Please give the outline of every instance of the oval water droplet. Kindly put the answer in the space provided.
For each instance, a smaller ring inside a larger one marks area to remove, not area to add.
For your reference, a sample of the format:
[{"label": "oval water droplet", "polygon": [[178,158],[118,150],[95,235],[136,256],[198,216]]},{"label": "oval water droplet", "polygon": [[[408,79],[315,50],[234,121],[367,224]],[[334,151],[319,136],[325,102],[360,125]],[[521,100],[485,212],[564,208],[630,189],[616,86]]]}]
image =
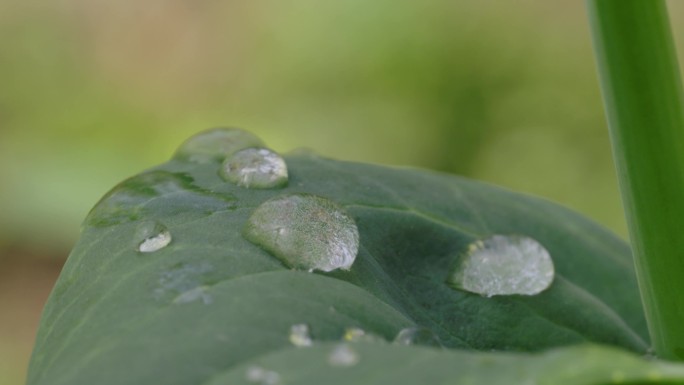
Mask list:
[{"label": "oval water droplet", "polygon": [[289,339],[291,343],[295,346],[300,347],[308,347],[314,345],[309,331],[309,326],[306,324],[296,324],[291,326],[290,330]]},{"label": "oval water droplet", "polygon": [[244,130],[233,128],[215,128],[200,132],[183,142],[174,155],[174,159],[186,160],[199,163],[208,163],[214,161],[220,161],[240,150],[251,147],[259,147],[264,145],[262,141],[254,135]]},{"label": "oval water droplet", "polygon": [[136,230],[135,238],[136,250],[142,253],[149,253],[157,251],[167,246],[171,242],[172,238],[171,234],[165,226],[157,222],[151,222],[147,221],[140,224]]},{"label": "oval water droplet", "polygon": [[528,237],[520,236],[495,235],[472,243],[455,270],[451,272],[447,283],[456,288],[490,297],[496,295],[536,295],[549,287],[554,279],[554,266],[548,251],[537,241]]},{"label": "oval water droplet", "polygon": [[273,198],[265,202],[256,208],[248,220],[243,233],[246,239],[270,252],[288,266],[296,269],[330,271],[337,269],[349,270],[354,261],[358,252],[359,240],[358,230],[354,221],[340,206],[325,198],[306,194],[295,194]]},{"label": "oval water droplet", "polygon": [[248,148],[237,152],[223,162],[220,174],[223,179],[243,187],[252,188],[271,188],[284,186],[288,180],[288,175],[286,163],[282,157],[273,151],[263,148]]},{"label": "oval water droplet", "polygon": [[265,369],[261,367],[257,366],[250,366],[245,373],[245,377],[247,381],[253,383],[263,385],[277,385],[281,383],[280,376],[277,372]]},{"label": "oval water droplet", "polygon": [[419,345],[441,347],[442,345],[437,335],[427,328],[419,327],[408,327],[410,328],[405,328],[399,331],[394,340],[394,343],[400,345]]},{"label": "oval water droplet", "polygon": [[356,365],[360,359],[359,355],[347,344],[340,344],[333,348],[328,357],[328,361],[330,365],[340,367],[348,367]]},{"label": "oval water droplet", "polygon": [[356,343],[357,342],[366,342],[381,343],[385,343],[386,341],[385,339],[373,333],[369,333],[362,329],[357,327],[352,327],[346,329],[344,334],[342,338],[344,341]]}]

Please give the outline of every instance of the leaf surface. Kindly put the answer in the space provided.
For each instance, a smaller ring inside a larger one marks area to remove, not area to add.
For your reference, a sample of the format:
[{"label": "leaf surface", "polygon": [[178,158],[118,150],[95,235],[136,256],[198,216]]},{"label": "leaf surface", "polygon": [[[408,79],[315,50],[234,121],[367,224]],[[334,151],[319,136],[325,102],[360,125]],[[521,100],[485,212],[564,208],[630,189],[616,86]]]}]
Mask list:
[{"label": "leaf surface", "polygon": [[[104,197],[87,217],[80,237],[45,308],[29,373],[29,385],[128,384],[201,384],[250,360],[289,347],[288,332],[293,324],[308,323],[317,342],[338,341],[348,327],[358,327],[390,341],[403,328],[416,325],[432,330],[447,348],[484,351],[497,350],[526,352],[588,342],[612,345],[643,354],[650,346],[628,245],[603,228],[566,209],[546,201],[453,176],[429,172],[336,161],[300,153],[286,157],[290,180],[286,188],[258,190],[239,187],[219,178],[220,162],[195,163],[178,158],[123,182]],[[314,272],[292,271],[267,252],[243,238],[242,229],[253,210],[268,199],[291,193],[306,193],[328,198],[347,210],[358,226],[360,237],[359,254],[350,271]],[[538,295],[484,297],[448,287],[446,276],[472,242],[494,234],[515,234],[534,238],[549,251],[557,272],[552,286]],[[170,244],[154,253],[137,252],[139,229],[152,223],[163,225],[173,237]],[[414,358],[407,348],[395,354],[410,364],[436,352],[420,350]],[[393,347],[369,347],[373,356]]]}]

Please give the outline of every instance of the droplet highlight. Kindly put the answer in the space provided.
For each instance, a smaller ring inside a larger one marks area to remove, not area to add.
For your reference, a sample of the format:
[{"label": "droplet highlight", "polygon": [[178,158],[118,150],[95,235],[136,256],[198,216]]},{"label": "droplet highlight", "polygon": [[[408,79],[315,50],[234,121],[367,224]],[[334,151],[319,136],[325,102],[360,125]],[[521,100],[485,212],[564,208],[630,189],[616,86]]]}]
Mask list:
[{"label": "droplet highlight", "polygon": [[135,236],[135,240],[137,251],[144,253],[150,253],[155,252],[169,245],[172,240],[171,234],[165,226],[157,222],[143,222],[137,228]]},{"label": "droplet highlight", "polygon": [[294,194],[274,198],[263,203],[256,208],[248,220],[243,232],[245,238],[272,254],[289,267],[308,271],[317,270],[328,272],[338,269],[348,270],[352,265],[358,252],[359,236],[356,224],[343,208],[328,199],[308,194]]},{"label": "droplet highlight", "polygon": [[183,142],[174,155],[173,159],[186,160],[198,163],[207,163],[216,161],[220,161],[240,150],[251,147],[260,147],[265,144],[256,136],[246,131],[235,128],[215,128],[200,132]]},{"label": "droplet highlight", "polygon": [[360,342],[384,343],[387,341],[379,336],[373,333],[369,333],[362,329],[357,327],[352,327],[346,329],[342,339],[347,342],[355,343]]},{"label": "droplet highlight", "polygon": [[248,382],[261,385],[279,385],[281,382],[280,376],[277,372],[265,369],[261,367],[257,366],[250,366],[247,370],[245,374],[245,378]]},{"label": "droplet highlight", "polygon": [[452,287],[489,297],[497,295],[535,295],[547,289],[554,280],[554,266],[548,251],[538,242],[532,238],[521,236],[513,236],[495,235],[486,239],[477,241],[471,244],[456,269],[451,272],[448,282]]},{"label": "droplet highlight", "polygon": [[288,178],[288,173],[286,164],[283,158],[273,151],[263,148],[248,148],[235,153],[224,161],[220,173],[221,177],[225,180],[246,188],[260,188],[264,189],[269,188],[281,187],[287,184]]},{"label": "droplet highlight", "polygon": [[296,324],[292,325],[290,329],[289,340],[294,346],[301,347],[309,347],[313,345],[313,341],[310,335],[309,326],[306,324]]},{"label": "droplet highlight", "polygon": [[419,327],[410,327],[400,330],[393,341],[395,344],[408,346],[413,345],[418,345],[438,347],[443,347],[437,335],[427,328]]},{"label": "droplet highlight", "polygon": [[348,367],[356,365],[360,360],[358,353],[353,350],[349,345],[345,344],[341,344],[334,347],[330,353],[328,357],[328,362],[331,366],[342,367]]}]

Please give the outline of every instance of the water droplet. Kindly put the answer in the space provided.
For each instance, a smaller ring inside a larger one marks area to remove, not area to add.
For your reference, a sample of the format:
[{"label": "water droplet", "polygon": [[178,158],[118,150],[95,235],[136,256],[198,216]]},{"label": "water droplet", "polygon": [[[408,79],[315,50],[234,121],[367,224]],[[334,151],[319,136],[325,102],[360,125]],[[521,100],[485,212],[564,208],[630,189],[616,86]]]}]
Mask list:
[{"label": "water droplet", "polygon": [[340,344],[333,348],[328,357],[328,361],[330,365],[340,367],[348,367],[356,365],[360,360],[359,356],[351,347],[346,344]]},{"label": "water droplet", "polygon": [[337,269],[349,270],[355,259],[358,251],[359,239],[358,230],[354,221],[340,206],[325,198],[306,194],[293,194],[268,200],[255,209],[248,221],[243,232],[246,239],[270,252],[288,266],[296,269],[330,271]]},{"label": "water droplet", "polygon": [[428,346],[441,347],[442,345],[437,335],[427,328],[419,327],[408,327],[410,328],[405,328],[399,331],[394,340],[394,344],[405,345],[423,345]]},{"label": "water droplet", "polygon": [[296,324],[291,326],[290,330],[289,339],[291,343],[295,346],[300,347],[308,347],[313,345],[313,342],[309,332],[309,326],[306,324]]},{"label": "water droplet", "polygon": [[554,266],[548,251],[539,243],[533,239],[521,236],[512,236],[494,235],[492,237],[474,242],[463,257],[459,265],[450,275],[448,282],[453,287],[486,296],[519,294],[524,295],[536,295],[549,287],[554,278]]},{"label": "water droplet", "polygon": [[222,178],[239,186],[250,188],[271,188],[284,186],[288,180],[287,166],[283,158],[273,151],[263,148],[249,148],[237,152],[225,160],[221,169],[221,173]]},{"label": "water droplet", "polygon": [[280,376],[277,372],[268,370],[258,366],[250,366],[246,372],[245,377],[248,382],[254,383],[262,385],[276,385],[280,384]]},{"label": "water droplet", "polygon": [[362,329],[357,327],[354,327],[345,329],[345,333],[342,338],[344,341],[356,343],[357,342],[362,342],[385,343],[386,341],[385,339],[373,333],[369,333]]},{"label": "water droplet", "polygon": [[189,303],[194,301],[201,300],[203,304],[207,305],[213,302],[211,295],[207,292],[210,287],[204,286],[199,286],[181,293],[173,300],[174,303],[179,304]]},{"label": "water droplet", "polygon": [[157,222],[152,222],[148,221],[140,224],[136,230],[135,239],[137,250],[142,253],[149,253],[157,251],[167,246],[172,241],[172,236],[165,226]]},{"label": "water droplet", "polygon": [[174,155],[174,159],[188,160],[193,162],[202,163],[208,163],[214,161],[221,161],[227,157],[240,150],[251,147],[259,147],[264,145],[262,141],[254,135],[244,130],[233,128],[214,128],[199,133],[191,137],[182,143]]}]

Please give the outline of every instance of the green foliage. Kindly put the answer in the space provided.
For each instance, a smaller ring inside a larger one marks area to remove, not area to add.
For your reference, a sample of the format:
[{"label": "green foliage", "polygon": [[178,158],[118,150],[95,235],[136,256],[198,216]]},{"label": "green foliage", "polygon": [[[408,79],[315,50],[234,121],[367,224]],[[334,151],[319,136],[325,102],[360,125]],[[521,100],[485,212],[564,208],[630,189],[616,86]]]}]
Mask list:
[{"label": "green foliage", "polygon": [[[373,374],[370,369],[386,372],[389,364],[410,367],[413,376],[472,379],[479,384],[497,373],[478,373],[500,367],[502,379],[507,372],[552,381],[570,373],[550,368],[577,357],[572,370],[596,373],[579,378],[578,384],[602,383],[615,370],[624,371],[627,378],[647,379],[649,371],[661,365],[642,362],[626,354],[594,347],[561,350],[536,356],[518,353],[488,355],[467,350],[528,352],[580,343],[610,344],[643,355],[650,346],[628,245],[603,228],[555,204],[465,179],[431,172],[335,161],[307,154],[285,156],[290,179],[286,188],[250,190],[225,181],[219,176],[220,162],[196,163],[177,158],[119,184],[89,214],[81,237],[69,259],[45,309],[29,374],[29,385],[166,384],[234,383],[244,379],[244,368],[261,363],[283,370],[283,377],[307,376],[310,363],[312,380],[323,371],[321,357],[351,327],[359,327],[389,342],[404,327],[417,326],[431,329],[451,352],[379,343],[355,346],[364,362],[341,378],[363,379],[363,383],[412,383],[416,377]],[[256,207],[271,198],[295,192],[324,197],[342,206],[359,226],[360,246],[358,257],[349,271],[308,272],[287,269],[278,259],[243,238],[243,227]],[[525,235],[541,243],[550,253],[557,272],[552,286],[538,295],[485,297],[453,289],[446,284],[449,272],[472,242],[495,234]],[[141,232],[154,228],[152,222],[169,231],[171,244],[151,253],[137,252]],[[287,339],[291,325],[309,324],[316,346],[313,350],[293,349]],[[597,362],[579,358],[596,353]],[[684,378],[677,367],[676,378]]]},{"label": "green foliage", "polygon": [[684,313],[684,297],[673,294],[684,292],[684,282],[681,278],[684,267],[681,251],[684,247],[682,212],[684,208],[684,96],[665,0],[640,1],[636,0],[590,0],[589,6],[603,91],[623,200],[651,334],[656,352],[663,358],[684,360],[684,329],[681,324]]}]

